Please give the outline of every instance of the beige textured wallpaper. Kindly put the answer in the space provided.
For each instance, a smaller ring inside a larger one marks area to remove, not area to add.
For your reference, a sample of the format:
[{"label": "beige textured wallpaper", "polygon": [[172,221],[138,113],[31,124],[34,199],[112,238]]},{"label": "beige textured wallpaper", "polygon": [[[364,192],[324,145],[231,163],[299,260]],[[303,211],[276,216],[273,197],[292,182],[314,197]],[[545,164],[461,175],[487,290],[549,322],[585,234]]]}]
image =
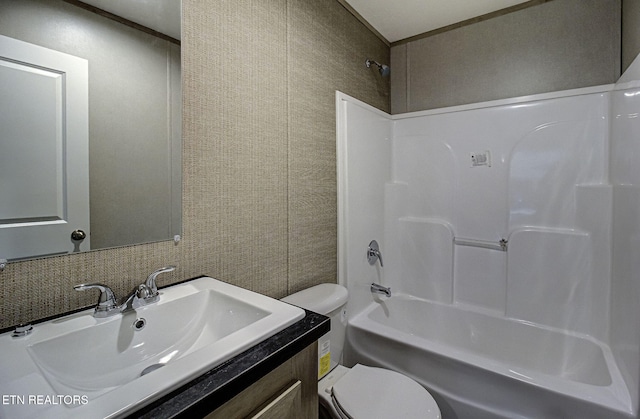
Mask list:
[{"label": "beige textured wallpaper", "polygon": [[620,74],[620,0],[554,0],[480,22],[424,38],[392,45],[392,110],[395,114],[584,87],[616,82]]},{"label": "beige textured wallpaper", "polygon": [[633,0],[622,0],[622,65],[621,72],[623,73],[640,53],[640,2]]},{"label": "beige textured wallpaper", "polygon": [[112,287],[119,297],[130,290],[156,268],[169,264],[179,265],[176,271],[159,279],[161,285],[205,274],[278,298],[312,284],[336,281],[336,179],[334,91],[341,90],[388,112],[390,108],[390,82],[363,65],[367,57],[389,64],[389,48],[334,0],[183,0],[183,240],[178,244],[162,242],[10,264],[0,275],[0,328],[94,304],[97,294],[75,292],[72,285],[84,282],[102,282]]}]

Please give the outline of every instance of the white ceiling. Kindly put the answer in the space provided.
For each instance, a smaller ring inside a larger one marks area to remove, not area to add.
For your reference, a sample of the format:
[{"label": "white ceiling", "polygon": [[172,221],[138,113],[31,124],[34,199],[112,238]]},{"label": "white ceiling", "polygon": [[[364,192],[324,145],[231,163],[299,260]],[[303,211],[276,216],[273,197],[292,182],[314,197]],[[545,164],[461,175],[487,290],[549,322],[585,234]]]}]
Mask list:
[{"label": "white ceiling", "polygon": [[355,10],[389,42],[393,42],[476,17],[528,1],[529,0],[344,0]]},{"label": "white ceiling", "polygon": [[176,39],[181,39],[181,0],[80,0],[83,2],[91,5],[139,24]]},{"label": "white ceiling", "polygon": [[[527,0],[339,0],[347,3],[355,10],[390,43],[502,9],[529,1]],[[120,16],[180,40],[180,0],[80,0],[86,3]]]}]

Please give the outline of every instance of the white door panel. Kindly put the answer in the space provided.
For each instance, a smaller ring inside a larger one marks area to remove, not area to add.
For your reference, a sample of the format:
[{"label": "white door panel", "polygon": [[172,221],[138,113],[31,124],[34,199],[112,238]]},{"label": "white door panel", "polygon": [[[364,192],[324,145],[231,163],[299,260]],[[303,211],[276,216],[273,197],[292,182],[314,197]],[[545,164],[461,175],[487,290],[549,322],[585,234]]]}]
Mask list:
[{"label": "white door panel", "polygon": [[[0,258],[17,259],[56,254],[89,249],[88,124],[88,62],[83,59],[0,35]],[[81,229],[87,233],[87,238],[80,242],[71,240],[71,231]]]}]

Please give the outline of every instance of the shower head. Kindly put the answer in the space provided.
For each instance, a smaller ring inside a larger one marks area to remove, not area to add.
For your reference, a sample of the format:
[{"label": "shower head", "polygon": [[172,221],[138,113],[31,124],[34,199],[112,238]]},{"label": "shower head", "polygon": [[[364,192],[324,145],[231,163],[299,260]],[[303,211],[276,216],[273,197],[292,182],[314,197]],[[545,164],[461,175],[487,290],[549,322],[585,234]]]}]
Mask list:
[{"label": "shower head", "polygon": [[384,77],[389,76],[390,72],[390,70],[389,66],[382,64],[379,63],[373,60],[367,59],[365,63],[366,67],[370,68],[372,64],[378,67],[380,74]]}]

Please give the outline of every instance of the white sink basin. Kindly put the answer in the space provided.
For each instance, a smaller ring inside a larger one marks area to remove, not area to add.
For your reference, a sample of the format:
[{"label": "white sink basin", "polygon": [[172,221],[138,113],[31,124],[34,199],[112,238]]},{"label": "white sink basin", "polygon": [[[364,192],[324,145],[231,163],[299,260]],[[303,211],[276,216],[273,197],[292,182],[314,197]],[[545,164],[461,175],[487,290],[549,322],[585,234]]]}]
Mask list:
[{"label": "white sink basin", "polygon": [[276,333],[304,317],[303,310],[271,298],[209,278],[202,278],[161,290],[160,302],[133,311],[101,319],[93,318],[93,309],[37,325],[27,337],[13,338],[9,332],[0,336],[0,391],[3,395],[0,411],[1,418],[54,417],[116,417],[132,412]]}]

